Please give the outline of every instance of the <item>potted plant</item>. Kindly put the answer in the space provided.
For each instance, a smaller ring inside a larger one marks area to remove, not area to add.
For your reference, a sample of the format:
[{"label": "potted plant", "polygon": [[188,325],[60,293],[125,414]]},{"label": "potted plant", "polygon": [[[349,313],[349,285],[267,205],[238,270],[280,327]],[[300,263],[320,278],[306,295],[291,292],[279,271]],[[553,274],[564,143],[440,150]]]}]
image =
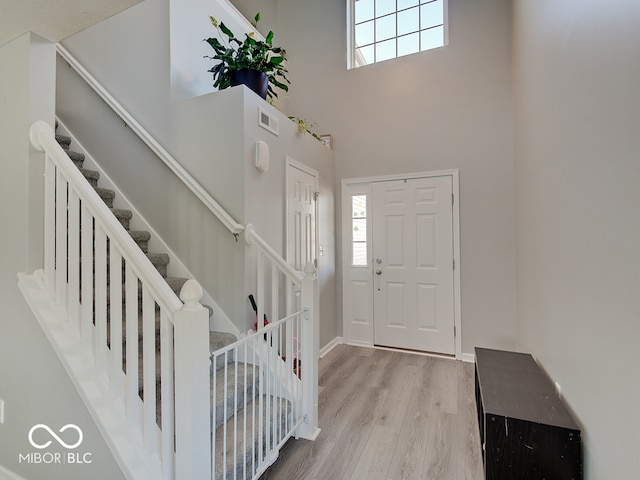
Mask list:
[{"label": "potted plant", "polygon": [[[220,37],[228,39],[225,46],[218,38],[209,38],[204,40],[215,50],[215,55],[205,57],[220,61],[209,70],[213,74],[214,82],[213,86],[221,90],[236,85],[245,84],[264,99],[278,96],[273,86],[288,92],[289,81],[286,76],[287,70],[284,65],[285,57],[285,51],[280,47],[273,47],[273,32],[270,30],[264,41],[255,38],[255,32],[246,33],[244,41],[238,39],[225,24],[210,16],[211,24],[221,32]],[[254,28],[260,20],[260,12],[255,15]]]}]

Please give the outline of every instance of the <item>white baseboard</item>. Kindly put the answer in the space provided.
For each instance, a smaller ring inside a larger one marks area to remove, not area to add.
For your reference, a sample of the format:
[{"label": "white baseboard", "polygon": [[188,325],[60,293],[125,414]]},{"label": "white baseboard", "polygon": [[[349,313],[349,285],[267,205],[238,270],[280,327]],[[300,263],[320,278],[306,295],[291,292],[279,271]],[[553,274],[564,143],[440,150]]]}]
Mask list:
[{"label": "white baseboard", "polygon": [[348,341],[344,341],[345,344],[352,346],[360,347],[365,348],[375,348],[375,347],[372,343],[368,342],[363,342],[354,340],[350,340]]},{"label": "white baseboard", "polygon": [[334,348],[338,345],[343,344],[344,342],[343,337],[335,337],[335,338],[319,351],[319,358],[323,358],[325,356]]},{"label": "white baseboard", "polygon": [[14,472],[10,470],[7,469],[1,465],[0,466],[0,480],[25,480],[25,479]]},{"label": "white baseboard", "polygon": [[467,353],[463,353],[461,356],[461,360],[464,362],[471,363],[475,363],[475,355],[473,354]]}]

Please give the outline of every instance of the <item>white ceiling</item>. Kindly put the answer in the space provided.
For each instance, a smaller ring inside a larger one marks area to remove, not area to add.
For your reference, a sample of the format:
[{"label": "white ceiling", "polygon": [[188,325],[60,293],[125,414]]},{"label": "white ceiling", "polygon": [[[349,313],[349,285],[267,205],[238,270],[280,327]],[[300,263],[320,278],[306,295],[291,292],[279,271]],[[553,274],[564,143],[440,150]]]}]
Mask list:
[{"label": "white ceiling", "polygon": [[142,1],[143,0],[0,0],[0,41],[13,38],[27,31],[32,31],[53,42],[58,42]]}]

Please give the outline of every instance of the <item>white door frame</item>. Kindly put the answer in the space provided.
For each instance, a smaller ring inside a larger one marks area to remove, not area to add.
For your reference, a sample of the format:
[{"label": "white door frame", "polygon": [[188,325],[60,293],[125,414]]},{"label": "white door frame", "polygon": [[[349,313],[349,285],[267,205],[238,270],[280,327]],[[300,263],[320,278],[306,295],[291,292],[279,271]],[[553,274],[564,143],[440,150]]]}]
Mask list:
[{"label": "white door frame", "polygon": [[[460,237],[459,214],[459,169],[426,172],[347,179],[343,179],[341,183],[342,201],[341,209],[342,217],[342,285],[343,307],[343,332],[345,343],[373,346],[373,330],[371,334],[371,341],[354,341],[350,336],[350,325],[348,325],[347,299],[348,295],[346,278],[349,267],[348,262],[351,245],[349,232],[351,227],[351,206],[350,191],[359,186],[361,190],[368,190],[370,199],[370,188],[366,187],[373,182],[442,176],[450,176],[452,180],[453,196],[452,214],[453,218],[453,246],[454,270],[453,274],[454,286],[454,296],[455,358],[462,361],[462,338],[461,315],[460,282]],[[367,213],[367,218],[370,218],[370,213]]]}]

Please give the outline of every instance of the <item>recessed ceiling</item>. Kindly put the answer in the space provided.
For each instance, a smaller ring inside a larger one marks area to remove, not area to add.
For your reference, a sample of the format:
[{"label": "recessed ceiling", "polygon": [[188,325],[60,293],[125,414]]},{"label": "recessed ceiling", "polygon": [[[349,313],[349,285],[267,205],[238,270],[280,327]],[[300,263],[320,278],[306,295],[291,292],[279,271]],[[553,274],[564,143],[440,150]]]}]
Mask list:
[{"label": "recessed ceiling", "polygon": [[32,31],[53,42],[58,42],[138,3],[143,0],[0,0],[0,41],[13,38],[27,31]]}]

